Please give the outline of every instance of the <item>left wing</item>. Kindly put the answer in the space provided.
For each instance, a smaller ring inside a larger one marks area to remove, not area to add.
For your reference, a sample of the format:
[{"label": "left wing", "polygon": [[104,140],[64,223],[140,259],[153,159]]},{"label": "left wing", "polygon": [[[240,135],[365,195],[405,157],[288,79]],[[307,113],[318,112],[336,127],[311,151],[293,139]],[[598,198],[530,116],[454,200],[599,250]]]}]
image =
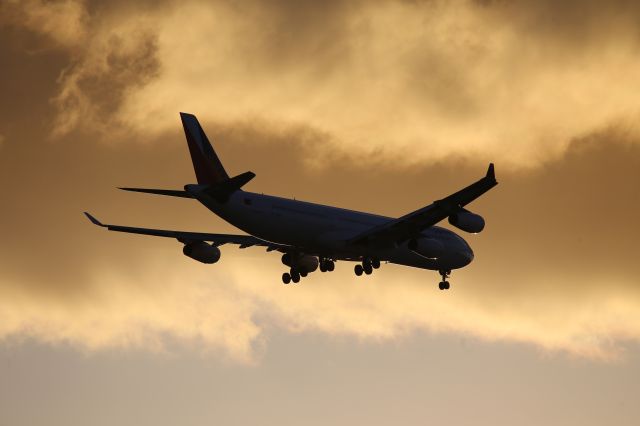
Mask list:
[{"label": "left wing", "polygon": [[237,244],[242,248],[254,246],[260,246],[267,247],[267,251],[278,250],[286,250],[290,248],[289,246],[273,243],[248,235],[220,234],[192,232],[166,230],[143,228],[104,224],[88,213],[84,212],[88,219],[94,224],[106,228],[111,231],[139,234],[163,237],[174,238],[181,242],[186,244],[191,242],[204,241],[211,242],[217,246],[229,243],[232,244]]},{"label": "left wing", "polygon": [[497,185],[493,163],[491,163],[484,177],[463,189],[443,199],[435,201],[429,205],[399,218],[374,227],[351,239],[348,243],[357,245],[368,244],[381,245],[399,243],[413,238],[423,230],[438,223],[452,214],[458,212],[466,205]]}]

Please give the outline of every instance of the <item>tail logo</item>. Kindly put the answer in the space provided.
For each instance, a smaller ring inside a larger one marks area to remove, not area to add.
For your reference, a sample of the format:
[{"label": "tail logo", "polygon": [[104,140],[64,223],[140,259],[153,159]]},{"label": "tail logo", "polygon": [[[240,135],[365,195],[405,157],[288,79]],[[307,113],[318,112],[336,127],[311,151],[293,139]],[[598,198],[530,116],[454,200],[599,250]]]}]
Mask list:
[{"label": "tail logo", "polygon": [[180,113],[196,177],[199,184],[213,184],[223,182],[229,179],[229,177],[197,119],[194,115],[186,113]]}]

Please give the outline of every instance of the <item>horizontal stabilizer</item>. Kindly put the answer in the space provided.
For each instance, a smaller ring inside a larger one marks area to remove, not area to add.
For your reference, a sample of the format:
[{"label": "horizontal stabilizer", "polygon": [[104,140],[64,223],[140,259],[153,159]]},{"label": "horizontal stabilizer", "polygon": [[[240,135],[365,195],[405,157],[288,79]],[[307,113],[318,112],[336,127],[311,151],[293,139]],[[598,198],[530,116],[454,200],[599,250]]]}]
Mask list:
[{"label": "horizontal stabilizer", "polygon": [[241,174],[216,184],[209,186],[205,191],[212,197],[221,202],[226,201],[231,194],[241,188],[256,176],[254,172],[248,171]]},{"label": "horizontal stabilizer", "polygon": [[127,191],[145,193],[169,196],[187,198],[194,198],[194,196],[188,192],[183,190],[174,190],[158,189],[136,188],[132,188],[122,187],[117,189],[119,189]]}]

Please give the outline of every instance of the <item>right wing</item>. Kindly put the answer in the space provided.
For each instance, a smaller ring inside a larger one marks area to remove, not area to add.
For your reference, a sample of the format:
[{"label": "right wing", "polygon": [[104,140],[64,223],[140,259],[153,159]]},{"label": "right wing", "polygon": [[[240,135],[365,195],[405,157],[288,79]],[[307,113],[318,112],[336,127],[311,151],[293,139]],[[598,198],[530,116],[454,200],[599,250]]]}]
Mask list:
[{"label": "right wing", "polygon": [[267,247],[267,251],[278,250],[286,250],[291,248],[285,245],[270,242],[248,235],[220,234],[192,232],[154,229],[123,226],[118,225],[104,224],[88,213],[84,212],[88,219],[94,224],[106,228],[111,231],[130,233],[163,237],[174,238],[182,243],[187,244],[191,242],[204,241],[211,242],[217,246],[229,243],[232,244],[237,244],[242,248],[254,246],[260,246]]},{"label": "right wing", "polygon": [[435,201],[431,204],[401,217],[372,228],[352,238],[348,243],[356,245],[369,244],[379,245],[396,244],[414,238],[423,230],[438,223],[452,214],[460,211],[466,205],[497,185],[493,163],[491,163],[484,177],[472,184],[440,200]]}]

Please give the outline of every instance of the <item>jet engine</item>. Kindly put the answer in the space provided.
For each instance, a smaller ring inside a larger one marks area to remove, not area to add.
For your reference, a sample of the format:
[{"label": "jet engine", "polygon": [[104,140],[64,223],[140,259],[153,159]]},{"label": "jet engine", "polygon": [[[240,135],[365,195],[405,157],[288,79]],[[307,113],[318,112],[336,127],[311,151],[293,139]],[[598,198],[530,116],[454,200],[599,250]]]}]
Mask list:
[{"label": "jet engine", "polygon": [[282,263],[299,271],[303,271],[309,273],[314,271],[318,268],[319,264],[319,260],[316,256],[306,255],[302,254],[294,255],[290,253],[285,253],[282,257]]},{"label": "jet engine", "polygon": [[200,242],[195,242],[186,244],[183,249],[183,253],[184,255],[202,263],[209,264],[215,263],[219,260],[221,255],[220,251],[217,247],[202,241],[198,241]]},{"label": "jet engine", "polygon": [[471,233],[478,233],[482,231],[485,225],[485,222],[482,216],[464,210],[453,214],[449,216],[448,220],[450,224],[464,231]]},{"label": "jet engine", "polygon": [[417,239],[413,239],[409,241],[408,246],[409,249],[419,255],[429,259],[435,259],[441,256],[443,252],[444,248],[443,244],[439,241],[435,239],[429,238],[419,238]]}]

